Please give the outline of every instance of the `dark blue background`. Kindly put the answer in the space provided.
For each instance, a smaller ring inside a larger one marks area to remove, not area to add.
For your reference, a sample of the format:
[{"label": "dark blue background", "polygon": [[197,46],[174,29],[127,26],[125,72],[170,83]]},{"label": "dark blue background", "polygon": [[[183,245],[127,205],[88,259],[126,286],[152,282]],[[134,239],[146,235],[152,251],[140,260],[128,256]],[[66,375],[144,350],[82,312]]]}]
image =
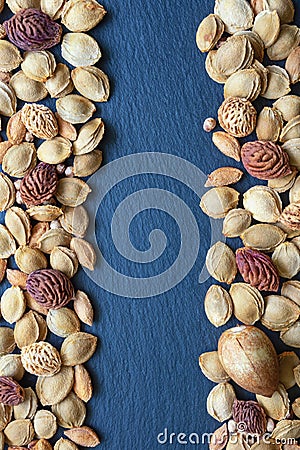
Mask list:
[{"label": "dark blue background", "polygon": [[[190,448],[207,448],[207,445],[159,445],[156,436],[167,428],[169,433],[211,433],[220,425],[206,413],[206,398],[214,384],[204,378],[198,366],[198,357],[202,352],[216,349],[218,338],[223,330],[236,323],[235,319],[218,331],[207,321],[203,306],[204,295],[212,279],[199,286],[198,280],[210,242],[209,222],[198,206],[199,199],[188,189],[174,181],[158,179],[157,186],[175,191],[190,207],[198,221],[201,235],[201,247],[197,263],[186,279],[173,290],[155,298],[145,299],[132,299],[117,297],[88,282],[84,274],[77,276],[77,285],[87,282],[87,290],[98,306],[97,325],[102,346],[90,365],[97,381],[96,395],[90,404],[89,423],[97,428],[103,439],[102,448],[106,450],[148,450]],[[105,55],[99,65],[109,74],[113,85],[111,101],[100,107],[100,112],[107,125],[107,133],[102,145],[106,163],[128,154],[150,151],[171,153],[186,159],[207,173],[223,165],[241,166],[218,152],[211,142],[211,136],[203,131],[202,124],[206,117],[217,115],[217,110],[223,99],[223,86],[209,79],[204,69],[205,58],[196,47],[195,34],[200,20],[213,11],[214,0],[167,0],[161,1],[117,0],[106,5],[110,12],[96,33]],[[167,256],[171,265],[180,244],[177,227],[165,214],[153,212],[140,217],[132,227],[132,241],[141,250],[147,248],[149,229],[157,227],[168,230],[169,243]],[[109,229],[112,212],[119,200],[136,189],[153,185],[153,181],[143,177],[122,185],[122,192],[117,190],[107,200],[101,211],[101,224],[107,219],[107,225],[98,230],[99,244],[105,254],[109,254],[112,266],[122,271],[122,264],[109,237]],[[255,181],[248,176],[237,187],[243,192]],[[273,332],[273,339],[279,351],[284,351],[284,347]],[[145,276],[145,269],[137,266],[135,276]],[[247,398],[247,394],[237,389],[241,398]],[[156,274],[156,265],[151,268]]]},{"label": "dark blue background", "polygon": [[[95,428],[101,437],[103,450],[150,450],[182,448],[179,444],[160,446],[156,436],[167,428],[169,433],[209,433],[219,426],[206,412],[206,398],[214,384],[204,378],[198,366],[198,357],[202,352],[216,349],[220,331],[209,324],[204,312],[203,299],[211,280],[200,286],[198,280],[210,242],[209,221],[199,208],[197,195],[176,181],[150,178],[146,176],[130,180],[106,199],[98,219],[99,228],[97,233],[100,247],[109,258],[112,266],[124,269],[110,239],[109,229],[112,213],[119,201],[128,193],[141,188],[154,185],[172,190],[187,203],[198,221],[201,235],[201,247],[196,264],[184,281],[174,289],[158,297],[147,299],[128,299],[110,294],[94,284],[82,271],[76,277],[75,286],[88,292],[95,306],[96,314],[93,330],[100,338],[99,350],[87,365],[93,376],[95,395],[88,405],[87,424]],[[195,44],[196,29],[202,18],[213,11],[214,0],[164,0],[159,2],[152,0],[116,0],[105,4],[109,12],[102,24],[90,33],[97,37],[103,51],[103,57],[98,66],[108,73],[112,83],[112,94],[109,102],[100,106],[98,113],[104,119],[107,129],[102,145],[105,163],[129,154],[144,152],[166,152],[185,158],[207,173],[223,165],[240,165],[222,155],[211,143],[211,136],[202,131],[202,123],[206,117],[215,116],[223,97],[223,87],[210,80],[204,69],[205,56],[201,55]],[[173,220],[165,214],[153,211],[141,214],[131,226],[132,241],[140,250],[147,249],[149,230],[159,227],[165,231],[169,239],[167,252],[160,264],[164,267],[173,262],[180,244],[179,232]],[[134,276],[142,276],[158,272],[155,264],[145,272],[141,265],[136,267]],[[238,185],[242,192],[254,181],[247,177]],[[182,447],[190,449],[198,446],[190,444]],[[276,340],[279,351],[284,348]]]}]

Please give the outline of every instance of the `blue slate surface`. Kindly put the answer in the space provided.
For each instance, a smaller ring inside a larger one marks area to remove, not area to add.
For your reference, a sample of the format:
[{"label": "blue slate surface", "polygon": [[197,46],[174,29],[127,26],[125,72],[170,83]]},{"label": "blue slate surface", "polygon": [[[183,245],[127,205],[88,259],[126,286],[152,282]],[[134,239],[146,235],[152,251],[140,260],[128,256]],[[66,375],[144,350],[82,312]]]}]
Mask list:
[{"label": "blue slate surface", "polygon": [[[171,215],[154,209],[142,211],[130,224],[130,237],[133,245],[141,252],[150,250],[149,235],[153,229],[161,229],[166,235],[166,251],[151,263],[133,262],[118,253],[111,238],[111,222],[116,208],[127,196],[141,189],[156,188],[174,193],[185,202],[199,227],[200,246],[196,261],[187,277],[172,290],[151,298],[129,298],[110,293],[96,284],[82,271],[76,276],[75,285],[90,294],[96,309],[95,325],[91,331],[97,334],[101,341],[98,352],[87,365],[94,379],[95,395],[88,405],[87,424],[95,428],[101,436],[103,450],[151,450],[188,448],[207,448],[207,445],[169,443],[170,433],[200,434],[213,432],[218,425],[206,412],[206,397],[214,384],[205,379],[198,367],[198,355],[203,352],[216,349],[218,338],[223,329],[217,330],[207,322],[203,307],[203,297],[212,280],[199,284],[199,278],[211,240],[211,223],[200,210],[198,192],[203,183],[201,175],[194,190],[173,178],[151,173],[133,176],[117,184],[105,197],[98,211],[96,221],[96,236],[103,256],[113,268],[130,277],[141,278],[152,277],[168,269],[176,260],[181,244],[180,229]],[[211,144],[211,136],[203,132],[202,123],[207,116],[215,116],[222,99],[222,87],[208,78],[204,69],[205,58],[195,46],[195,33],[200,20],[213,10],[213,0],[165,0],[161,2],[136,0],[117,0],[106,4],[109,13],[97,31],[90,32],[100,41],[104,56],[98,66],[109,74],[112,84],[112,95],[109,102],[100,106],[98,113],[105,120],[107,131],[102,146],[106,165],[123,156],[149,152],[171,154],[189,161],[206,174],[223,165],[239,165],[220,154]],[[106,187],[101,184],[101,175],[108,177],[109,173],[105,168],[98,175],[100,181],[99,190],[92,194],[94,203]],[[168,443],[161,445],[156,437],[168,429]],[[184,210],[170,200],[168,206],[180,215]],[[243,191],[253,182],[247,177],[238,187]],[[195,244],[192,233],[189,244],[191,255]],[[190,224],[186,216],[184,226],[189,230]],[[278,351],[285,348],[276,339]],[[247,396],[238,389],[241,398]],[[151,164],[155,166],[155,161],[150,155]],[[120,222],[118,230],[123,232]],[[236,323],[233,319],[228,326]],[[118,175],[114,169],[112,176]]]},{"label": "blue slate surface", "polygon": [[[210,223],[198,207],[199,198],[191,189],[169,178],[152,175],[144,175],[121,182],[107,197],[99,211],[97,236],[102,253],[118,271],[138,277],[151,276],[164,270],[172,264],[180,246],[180,234],[175,222],[164,213],[151,210],[143,213],[132,222],[131,233],[132,243],[140,250],[147,250],[149,246],[148,236],[152,229],[159,228],[165,231],[168,238],[166,256],[149,265],[129,263],[116,252],[110,236],[110,225],[113,212],[121,200],[138,189],[157,187],[175,192],[188,206],[199,224],[201,245],[195,265],[184,281],[170,291],[153,298],[133,299],[112,295],[93,285],[86,286],[99,305],[99,332],[102,342],[100,351],[94,359],[93,369],[99,378],[99,392],[92,404],[96,411],[90,417],[90,423],[96,424],[103,437],[103,448],[110,450],[151,450],[181,448],[207,448],[207,445],[167,443],[163,446],[157,442],[157,435],[167,428],[169,433],[210,433],[219,425],[206,412],[206,396],[214,384],[204,378],[198,367],[198,357],[201,352],[216,349],[218,337],[224,328],[217,330],[207,322],[203,307],[203,298],[211,279],[200,285],[198,280],[210,242]],[[202,122],[207,117],[216,115],[217,109],[223,98],[222,86],[209,79],[204,69],[205,57],[196,49],[195,32],[201,19],[213,10],[213,0],[194,0],[190,1],[168,0],[161,2],[133,0],[111,2],[109,6],[110,13],[99,31],[99,38],[104,50],[104,66],[113,81],[113,94],[109,103],[99,108],[109,128],[103,144],[106,163],[126,155],[144,152],[161,152],[173,154],[189,161],[206,173],[223,165],[240,165],[218,153],[211,142],[211,136],[202,131]],[[254,182],[248,176],[238,186],[243,193]],[[285,348],[279,341],[277,334],[274,339],[279,352]],[[250,398],[238,389],[241,398]],[[191,253],[194,244],[192,238],[190,242]],[[300,19],[297,7],[297,24]],[[228,326],[237,323],[233,319]]]}]

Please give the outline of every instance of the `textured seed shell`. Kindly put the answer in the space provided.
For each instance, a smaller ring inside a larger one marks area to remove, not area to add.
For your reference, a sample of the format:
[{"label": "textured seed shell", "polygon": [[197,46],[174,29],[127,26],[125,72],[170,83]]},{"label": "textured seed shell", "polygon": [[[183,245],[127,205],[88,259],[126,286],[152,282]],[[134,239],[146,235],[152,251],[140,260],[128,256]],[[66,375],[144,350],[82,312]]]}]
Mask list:
[{"label": "textured seed shell", "polygon": [[63,215],[59,217],[60,224],[66,231],[78,237],[84,237],[87,231],[89,223],[89,218],[87,212],[84,207],[81,205],[75,208],[67,206],[63,208]]},{"label": "textured seed shell", "polygon": [[244,208],[252,213],[254,219],[260,222],[275,223],[277,222],[279,218],[282,211],[282,203],[280,198],[277,192],[270,188],[266,186],[257,185],[253,187],[246,191],[243,197],[243,202]]},{"label": "textured seed shell", "polygon": [[75,375],[73,389],[78,398],[85,402],[85,403],[89,401],[92,397],[93,393],[92,382],[91,378],[88,372],[84,366],[82,365],[78,365],[74,367],[74,377]]},{"label": "textured seed shell", "polygon": [[279,355],[279,367],[280,383],[284,385],[286,389],[292,388],[296,383],[294,372],[294,369],[300,364],[300,360],[295,352],[291,351],[292,352],[284,352]]},{"label": "textured seed shell", "polygon": [[219,356],[217,351],[208,352],[204,353],[199,356],[199,364],[200,368],[205,376],[210,380],[216,383],[222,383],[230,380],[230,378],[225,371],[220,361]]},{"label": "textured seed shell", "polygon": [[74,392],[70,392],[68,396],[63,400],[59,403],[52,406],[52,411],[57,418],[58,424],[64,428],[69,428],[80,427],[84,423],[86,415],[86,408],[84,403]]},{"label": "textured seed shell", "polygon": [[17,345],[20,349],[29,345],[33,344],[38,341],[46,339],[47,332],[47,328],[45,320],[38,313],[34,311],[29,311],[19,320],[17,322],[14,329],[14,337]]},{"label": "textured seed shell", "polygon": [[263,315],[261,319],[262,324],[273,331],[280,331],[284,330],[288,328],[296,322],[300,314],[300,310],[299,306],[289,299],[279,295],[270,295],[265,298],[265,310]]},{"label": "textured seed shell", "polygon": [[283,126],[283,119],[281,114],[278,110],[268,107],[264,107],[260,113],[257,121],[256,132],[258,140],[263,141],[270,141],[275,142],[279,139]]},{"label": "textured seed shell", "polygon": [[22,70],[28,78],[40,82],[44,82],[53,75],[56,68],[56,63],[54,55],[50,52],[45,50],[43,51],[29,51],[24,53],[24,60],[21,65]]},{"label": "textured seed shell", "polygon": [[[51,97],[52,98],[58,98],[71,92],[73,89],[73,84],[71,80],[71,76],[69,68],[65,64],[59,63],[56,68],[52,76],[45,81],[45,86]],[[70,92],[65,92],[69,90]]]},{"label": "textured seed shell", "polygon": [[240,161],[240,152],[241,148],[239,142],[236,138],[225,132],[214,132],[212,136],[212,140],[216,147],[224,154],[237,161]]},{"label": "textured seed shell", "polygon": [[233,309],[232,301],[230,296],[226,290],[220,286],[216,285],[212,285],[208,290],[205,297],[204,306],[206,315],[208,319],[214,326],[218,327],[226,324],[231,317]]},{"label": "textured seed shell", "polygon": [[266,396],[271,396],[277,390],[279,381],[279,368],[277,355],[272,343],[269,339],[262,331],[255,327],[251,326],[239,326],[226,331],[220,336],[218,347],[218,351],[221,362],[228,375],[239,385],[250,392]]},{"label": "textured seed shell", "polygon": [[101,51],[98,44],[96,40],[90,36],[84,33],[66,33],[63,38],[61,46],[62,56],[68,63],[75,67],[82,66],[90,66],[96,64],[101,57]]},{"label": "textured seed shell", "polygon": [[57,336],[65,338],[73,333],[80,331],[80,322],[75,312],[68,308],[61,308],[57,310],[49,310],[46,320],[47,321],[47,325],[50,331]]},{"label": "textured seed shell", "polygon": [[9,72],[19,67],[23,59],[22,58],[20,52],[16,46],[9,42],[5,40],[0,40],[0,70],[3,72]]},{"label": "textured seed shell", "polygon": [[31,230],[31,225],[29,217],[27,213],[22,209],[18,207],[12,207],[7,210],[5,217],[5,224],[7,228],[14,237],[18,244],[22,246],[27,244],[30,238]]},{"label": "textured seed shell", "polygon": [[57,424],[56,417],[54,414],[47,410],[38,410],[35,415],[33,420],[33,424],[36,436],[39,439],[48,439],[52,438],[55,434],[57,430]]},{"label": "textured seed shell", "polygon": [[72,367],[62,366],[60,372],[52,376],[48,377],[39,376],[37,380],[36,386],[36,390],[38,397],[40,401],[43,406],[56,404],[60,402],[66,398],[72,389],[74,381],[74,372]]},{"label": "textured seed shell", "polygon": [[24,402],[18,405],[13,407],[14,417],[16,420],[33,419],[38,407],[38,404],[37,397],[33,389],[29,387],[24,389],[25,395],[25,397]]},{"label": "textured seed shell", "polygon": [[78,259],[75,252],[66,247],[62,246],[57,246],[59,247],[54,247],[50,255],[50,264],[53,269],[58,270],[66,275],[70,278],[74,276],[78,269]]},{"label": "textured seed shell", "polygon": [[280,332],[280,337],[281,339],[286,345],[297,348],[300,348],[300,321],[296,321],[288,330]]},{"label": "textured seed shell", "polygon": [[266,224],[256,224],[246,229],[241,236],[244,246],[252,248],[258,250],[267,252],[272,251],[282,243],[286,240],[286,233],[278,227],[274,225]]},{"label": "textured seed shell", "polygon": [[12,177],[21,178],[25,176],[29,171],[35,167],[37,162],[36,155],[36,150],[34,144],[25,142],[18,145],[14,145],[8,149],[3,159],[2,164],[2,170]]},{"label": "textured seed shell", "polygon": [[18,420],[14,420],[8,424],[4,431],[5,439],[6,443],[9,445],[18,447],[27,445],[33,440],[34,436],[34,429],[30,420],[28,419],[22,419]]},{"label": "textured seed shell", "polygon": [[221,19],[216,14],[210,14],[206,17],[205,17],[199,25],[196,35],[196,42],[197,46],[201,52],[207,52],[213,49],[221,37],[224,31],[224,24]]},{"label": "textured seed shell", "polygon": [[262,406],[265,411],[267,415],[273,419],[278,421],[286,418],[289,412],[290,404],[288,394],[284,386],[279,384],[278,388],[273,394],[270,398],[259,395],[256,396],[258,403]]},{"label": "textured seed shell", "polygon": [[98,145],[102,139],[104,135],[105,128],[104,123],[101,118],[97,118],[90,121],[81,127],[79,131],[77,139],[73,142],[73,154],[76,156],[85,154],[90,152],[94,150]]},{"label": "textured seed shell", "polygon": [[59,229],[51,229],[45,232],[39,239],[37,243],[39,248],[43,253],[50,254],[55,247],[60,246],[64,246],[68,247],[70,244],[72,237],[71,235],[61,228],[57,228]]},{"label": "textured seed shell", "polygon": [[57,189],[55,195],[57,199],[61,204],[65,206],[76,207],[84,203],[88,195],[91,191],[90,187],[86,183],[80,179],[75,177],[73,178],[63,178],[59,180]]},{"label": "textured seed shell", "polygon": [[[0,376],[12,377],[13,378],[18,381],[19,381],[23,378],[24,374],[24,369],[21,362],[21,358],[20,355],[10,354],[9,355],[5,355],[0,357]],[[1,417],[1,411],[0,413],[0,417]],[[0,418],[0,423],[1,423],[1,419]]]},{"label": "textured seed shell", "polygon": [[89,176],[96,172],[100,167],[102,163],[103,158],[102,151],[96,149],[84,155],[79,155],[74,157],[73,168],[73,172],[75,176],[80,177],[84,177]]},{"label": "textured seed shell", "polygon": [[271,47],[277,40],[280,33],[280,19],[278,14],[276,10],[272,11],[268,10],[263,10],[256,16],[254,22],[253,31],[257,33],[260,37],[264,43],[265,48]]},{"label": "textured seed shell", "polygon": [[235,283],[231,285],[229,293],[231,297],[233,304],[233,312],[235,317],[241,322],[247,325],[252,325],[260,319],[264,311],[264,302],[263,298],[258,289],[255,288],[245,283]]},{"label": "textured seed shell", "polygon": [[26,289],[27,274],[24,273],[18,270],[8,269],[6,271],[6,276],[9,283],[13,286],[18,286],[23,289]]},{"label": "textured seed shell", "polygon": [[66,338],[63,342],[61,349],[61,355],[62,363],[67,366],[73,366],[84,363],[90,359],[94,353],[96,349],[97,343],[97,337],[87,333],[82,332],[78,332],[72,334]]},{"label": "textured seed shell", "polygon": [[213,186],[217,187],[221,186],[225,186],[236,183],[240,180],[243,175],[242,171],[236,168],[232,167],[222,167],[218,169],[217,169],[210,174],[208,176],[207,182],[205,183],[205,187],[209,187]]},{"label": "textured seed shell", "polygon": [[[229,97],[224,100],[218,111],[218,118],[221,126],[224,130],[230,134],[235,137],[245,137],[249,135],[254,131],[256,124],[257,113],[251,102],[245,99],[240,98],[236,97]],[[262,95],[266,96],[266,93]]]},{"label": "textured seed shell", "polygon": [[238,209],[233,209],[228,212],[224,219],[222,233],[227,237],[237,237],[241,235],[251,224],[252,218],[252,214],[247,210],[240,208],[236,208]]},{"label": "textured seed shell", "polygon": [[83,427],[78,427],[68,430],[64,431],[64,435],[70,439],[70,440],[79,445],[86,447],[95,447],[100,444],[100,440],[94,430],[89,427],[85,426],[81,426]]},{"label": "textured seed shell", "polygon": [[19,320],[23,315],[25,311],[26,307],[26,302],[22,290],[18,287],[12,287],[3,292],[1,299],[1,314],[5,321],[11,324]]},{"label": "textured seed shell", "polygon": [[267,68],[269,73],[267,90],[261,96],[267,99],[278,99],[288,94],[291,90],[290,85],[290,81],[289,76],[285,69],[275,65],[267,66]]},{"label": "textured seed shell", "polygon": [[298,248],[294,243],[290,242],[286,242],[279,245],[275,250],[272,256],[272,260],[278,271],[279,275],[283,277],[288,279],[292,278],[299,272],[300,268],[300,252]]},{"label": "textured seed shell", "polygon": [[43,142],[39,147],[37,151],[37,155],[40,161],[50,164],[59,164],[63,162],[68,158],[69,158],[72,152],[72,145],[70,141],[60,136],[54,138]]},{"label": "textured seed shell", "polygon": [[75,311],[81,322],[82,322],[92,327],[94,315],[93,307],[89,298],[85,292],[78,290],[75,297],[73,305]]},{"label": "textured seed shell", "polygon": [[22,272],[29,274],[36,270],[42,269],[46,269],[48,265],[47,260],[45,256],[40,250],[36,248],[32,248],[28,246],[22,246],[17,249],[15,256],[15,260],[17,265]]},{"label": "textured seed shell", "polygon": [[244,98],[250,101],[254,101],[260,94],[261,90],[261,77],[259,73],[253,68],[248,68],[236,72],[229,77],[225,83],[224,88],[224,98],[235,97]]},{"label": "textured seed shell", "polygon": [[21,355],[22,363],[26,371],[34,375],[41,376],[52,376],[60,371],[61,363],[61,359],[59,353],[56,348],[51,345],[50,343],[41,341],[22,348]]},{"label": "textured seed shell", "polygon": [[267,54],[270,60],[277,61],[286,59],[294,48],[298,46],[300,42],[300,29],[296,25],[292,25],[282,24],[279,36],[275,43],[267,49]]},{"label": "textured seed shell", "polygon": [[221,18],[225,25],[225,31],[232,34],[240,30],[246,30],[252,27],[254,15],[252,10],[249,4],[246,0],[216,0],[215,4],[214,13],[218,15]]},{"label": "textured seed shell", "polygon": [[202,211],[210,217],[217,218],[224,218],[229,211],[237,206],[239,198],[239,193],[232,188],[226,187],[217,187],[211,189],[204,194],[201,200],[200,205]]},{"label": "textured seed shell", "polygon": [[210,392],[207,398],[207,410],[208,414],[212,416],[216,421],[223,422],[229,419],[232,415],[232,409],[233,403],[236,398],[234,389],[230,383],[226,382],[216,385]]},{"label": "textured seed shell", "polygon": [[85,67],[78,67],[74,69],[71,73],[71,77],[75,87],[80,94],[87,98],[96,102],[105,102],[108,100],[110,92],[110,87],[109,80],[107,76],[103,71],[98,68],[94,66],[89,66]]},{"label": "textured seed shell", "polygon": [[45,88],[44,84],[39,81],[34,80],[26,76],[22,70],[14,74],[11,79],[9,83],[10,86],[14,91],[17,98],[23,101],[28,102],[37,102],[47,97],[48,93],[47,89]]},{"label": "textured seed shell", "polygon": [[92,271],[94,270],[96,262],[96,254],[95,250],[91,244],[85,240],[81,238],[72,238],[71,242],[70,243],[70,247],[75,253],[77,257],[80,264],[84,267]]},{"label": "textured seed shell", "polygon": [[2,259],[6,259],[13,255],[16,251],[16,243],[13,237],[6,227],[0,224],[0,258]]},{"label": "textured seed shell", "polygon": [[35,136],[42,139],[50,139],[54,137],[58,134],[58,127],[56,118],[53,112],[47,107],[43,105],[34,103],[32,104],[25,104],[22,110],[22,120],[26,128]]},{"label": "textured seed shell", "polygon": [[289,75],[292,84],[296,84],[300,79],[300,47],[296,47],[289,55],[286,61],[285,68],[285,69]]},{"label": "textured seed shell", "polygon": [[231,284],[235,277],[237,273],[237,269],[234,252],[225,244],[219,241],[210,248],[207,254],[206,259],[206,266],[209,273],[213,278],[220,282]]},{"label": "textured seed shell", "polygon": [[286,226],[291,230],[296,230],[296,231],[300,230],[300,205],[297,203],[290,203],[283,211],[279,218],[279,222]]}]

